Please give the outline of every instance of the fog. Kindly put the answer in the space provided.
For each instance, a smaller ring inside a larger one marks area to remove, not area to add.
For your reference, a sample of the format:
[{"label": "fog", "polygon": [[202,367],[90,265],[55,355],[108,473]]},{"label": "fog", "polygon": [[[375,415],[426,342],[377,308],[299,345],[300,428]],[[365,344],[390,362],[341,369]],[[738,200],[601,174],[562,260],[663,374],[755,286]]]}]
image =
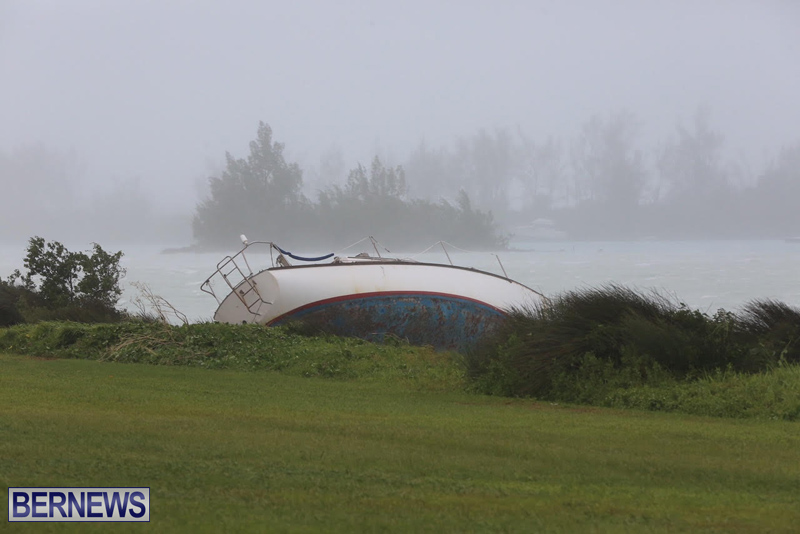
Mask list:
[{"label": "fog", "polygon": [[[790,0],[662,2],[619,1],[419,2],[307,2],[73,1],[0,0],[0,240],[20,241],[34,234],[81,244],[107,239],[117,242],[156,240],[174,245],[191,242],[191,215],[207,193],[207,179],[225,169],[225,152],[244,158],[261,120],[271,125],[275,140],[285,144],[285,157],[303,168],[304,192],[311,198],[329,182],[320,159],[338,153],[345,171],[378,155],[389,165],[406,164],[420,145],[455,151],[459,142],[482,131],[520,133],[539,144],[551,137],[569,147],[591,119],[627,112],[638,126],[627,141],[641,156],[643,170],[658,168],[656,153],[673,139],[680,124],[690,128],[701,109],[725,143],[719,154],[720,168],[736,166],[739,185],[752,185],[780,156],[782,148],[800,144],[800,4]],[[409,191],[422,196],[454,196],[458,193],[429,188],[409,171]],[[508,180],[500,205],[522,188],[518,180]],[[478,190],[468,191],[479,207],[491,208],[502,222],[497,205],[483,205]]]}]

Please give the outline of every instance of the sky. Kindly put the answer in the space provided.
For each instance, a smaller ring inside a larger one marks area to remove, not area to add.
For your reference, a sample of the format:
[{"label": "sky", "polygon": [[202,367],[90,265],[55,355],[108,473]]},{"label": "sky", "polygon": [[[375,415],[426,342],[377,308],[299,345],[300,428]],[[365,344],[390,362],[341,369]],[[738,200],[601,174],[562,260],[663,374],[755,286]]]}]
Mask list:
[{"label": "sky", "polygon": [[[40,144],[78,161],[81,187],[91,191],[119,181],[135,180],[162,205],[188,210],[199,200],[197,184],[222,167],[225,151],[244,157],[261,119],[269,124],[291,158],[310,168],[331,146],[342,150],[349,169],[377,152],[401,162],[420,141],[442,146],[482,128],[521,128],[532,138],[573,135],[590,116],[626,109],[642,119],[642,143],[651,147],[671,134],[679,121],[689,122],[698,105],[710,107],[713,124],[724,134],[730,150],[745,155],[757,168],[783,145],[800,142],[800,3],[787,0],[561,1],[495,1],[311,2],[132,0],[0,0],[0,153]],[[11,187],[12,176],[0,176],[0,186]]]}]

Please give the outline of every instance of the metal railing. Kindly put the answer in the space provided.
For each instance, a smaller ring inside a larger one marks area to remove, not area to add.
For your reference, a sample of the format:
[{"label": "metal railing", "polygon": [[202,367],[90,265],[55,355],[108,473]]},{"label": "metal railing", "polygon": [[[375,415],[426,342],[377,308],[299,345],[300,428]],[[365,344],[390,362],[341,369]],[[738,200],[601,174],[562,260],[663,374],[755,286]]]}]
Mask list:
[{"label": "metal railing", "polygon": [[226,256],[217,264],[216,269],[201,285],[200,290],[214,297],[220,306],[226,296],[221,299],[214,290],[213,281],[218,277],[222,279],[228,288],[226,295],[233,292],[252,315],[257,316],[263,304],[272,304],[272,302],[265,300],[260,293],[256,283],[253,279],[254,272],[245,253],[250,246],[257,245],[265,245],[269,246],[271,262],[274,267],[274,260],[272,255],[274,243],[266,241],[259,241],[249,242],[243,239],[244,247],[236,254],[232,256]]}]

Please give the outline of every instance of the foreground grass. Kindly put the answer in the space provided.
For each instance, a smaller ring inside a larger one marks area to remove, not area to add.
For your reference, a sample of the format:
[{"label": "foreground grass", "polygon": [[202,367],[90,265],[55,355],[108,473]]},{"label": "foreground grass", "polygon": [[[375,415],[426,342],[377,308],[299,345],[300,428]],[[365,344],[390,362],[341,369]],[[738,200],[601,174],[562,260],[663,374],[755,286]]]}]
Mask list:
[{"label": "foreground grass", "polygon": [[[438,531],[576,532],[589,530],[619,532],[794,532],[800,521],[800,433],[796,423],[706,418],[601,409],[578,409],[534,402],[440,392],[414,391],[397,380],[337,381],[264,373],[113,363],[0,355],[0,502],[6,503],[8,486],[151,486],[152,526],[160,531]],[[110,524],[11,524],[8,531],[110,530]],[[139,525],[122,524],[113,529],[139,531]]]}]

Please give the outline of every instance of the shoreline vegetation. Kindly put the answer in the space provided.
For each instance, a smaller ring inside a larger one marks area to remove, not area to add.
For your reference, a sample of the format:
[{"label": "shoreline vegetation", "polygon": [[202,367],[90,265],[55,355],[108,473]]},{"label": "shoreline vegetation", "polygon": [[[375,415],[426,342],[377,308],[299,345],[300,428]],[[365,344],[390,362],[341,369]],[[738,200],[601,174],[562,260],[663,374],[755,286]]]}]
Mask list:
[{"label": "shoreline vegetation", "polygon": [[[480,349],[465,355],[412,346],[402,340],[391,338],[379,345],[356,338],[308,335],[302,324],[271,328],[255,325],[233,325],[205,323],[174,326],[156,322],[130,321],[112,324],[84,324],[69,322],[46,322],[18,325],[0,330],[0,351],[49,359],[76,359],[253,372],[271,371],[294,377],[333,379],[343,381],[399,383],[418,391],[447,391],[577,405],[682,413],[718,417],[800,421],[800,363],[794,350],[773,351],[784,342],[778,334],[760,336],[756,350],[738,345],[734,351],[721,355],[713,345],[722,339],[710,339],[705,346],[698,346],[687,358],[709,358],[708,363],[681,361],[670,365],[649,355],[640,353],[630,344],[614,357],[612,339],[629,334],[610,333],[611,325],[598,325],[584,337],[572,330],[576,344],[595,343],[595,350],[580,349],[573,356],[567,353],[573,346],[560,347],[561,361],[542,363],[540,354],[524,355],[524,344],[514,335],[494,344],[487,341]],[[720,315],[710,318],[686,311],[697,335],[730,336],[719,331]],[[747,353],[746,362],[733,362],[728,355]],[[679,336],[687,343],[698,342],[675,330],[668,333]],[[516,316],[506,328],[520,328],[513,321],[528,320]],[[649,342],[660,344],[666,339],[651,335]],[[597,351],[600,346],[608,348],[608,354]],[[729,358],[724,363],[711,357]],[[631,318],[638,330],[642,324]]]},{"label": "shoreline vegetation", "polygon": [[465,357],[467,372],[478,393],[612,407],[632,407],[650,410],[739,417],[752,415],[794,420],[800,417],[800,309],[772,300],[750,301],[738,314],[721,309],[711,315],[690,308],[655,291],[643,292],[614,284],[570,291],[554,296],[548,303],[514,311],[495,333]]}]

